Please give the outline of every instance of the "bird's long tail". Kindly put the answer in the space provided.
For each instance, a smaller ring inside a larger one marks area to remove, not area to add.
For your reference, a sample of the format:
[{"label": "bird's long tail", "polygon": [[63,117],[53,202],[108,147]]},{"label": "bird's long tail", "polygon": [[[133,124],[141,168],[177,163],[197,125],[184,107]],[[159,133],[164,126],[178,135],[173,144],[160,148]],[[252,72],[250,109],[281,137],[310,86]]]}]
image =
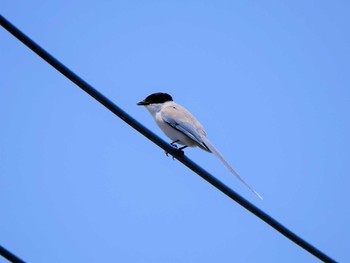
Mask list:
[{"label": "bird's long tail", "polygon": [[227,167],[229,171],[233,174],[247,187],[256,195],[262,200],[263,199],[261,195],[257,192],[240,176],[230,165],[224,158],[220,152],[214,147],[206,137],[202,137],[201,139],[202,139],[204,146],[208,148],[213,154],[217,156],[220,161]]}]

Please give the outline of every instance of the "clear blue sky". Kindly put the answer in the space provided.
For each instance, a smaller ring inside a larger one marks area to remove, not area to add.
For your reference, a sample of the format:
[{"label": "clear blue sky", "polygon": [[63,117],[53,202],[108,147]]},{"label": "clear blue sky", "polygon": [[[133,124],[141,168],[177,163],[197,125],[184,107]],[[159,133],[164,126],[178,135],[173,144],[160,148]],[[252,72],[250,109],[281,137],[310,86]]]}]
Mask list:
[{"label": "clear blue sky", "polygon": [[[16,1],[2,0],[0,10],[2,14],[62,62],[138,120],[165,139],[147,111],[135,104],[152,92],[165,91],[195,114],[205,127],[209,137],[239,173],[264,196],[264,202],[258,199],[227,171],[214,156],[198,149],[186,149],[186,154],[246,198],[302,237],[340,262],[350,262],[349,188],[350,126],[350,7],[348,1],[74,1]],[[0,27],[0,208],[0,244],[29,262],[132,262],[318,262],[314,257],[287,239],[177,162],[166,157],[164,152],[135,131],[87,95]]]}]

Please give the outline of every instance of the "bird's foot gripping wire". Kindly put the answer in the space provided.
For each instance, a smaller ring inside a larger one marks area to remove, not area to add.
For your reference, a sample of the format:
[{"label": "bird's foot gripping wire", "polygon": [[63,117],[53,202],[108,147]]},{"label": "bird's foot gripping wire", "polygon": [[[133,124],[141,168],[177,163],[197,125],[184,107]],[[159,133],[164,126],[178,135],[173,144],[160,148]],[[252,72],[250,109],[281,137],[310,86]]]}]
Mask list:
[{"label": "bird's foot gripping wire", "polygon": [[[184,152],[183,149],[184,149],[188,146],[185,146],[178,148],[178,145],[176,143],[179,141],[177,140],[175,141],[174,141],[171,143],[169,144],[177,150],[177,155],[181,157],[184,156]],[[167,157],[168,155],[169,157],[169,152],[165,152]],[[174,155],[172,156],[173,160],[175,159],[174,156]]]},{"label": "bird's foot gripping wire", "polygon": [[178,140],[176,140],[172,142],[171,141],[170,145],[175,148],[178,149],[178,145],[176,144],[180,141]]}]

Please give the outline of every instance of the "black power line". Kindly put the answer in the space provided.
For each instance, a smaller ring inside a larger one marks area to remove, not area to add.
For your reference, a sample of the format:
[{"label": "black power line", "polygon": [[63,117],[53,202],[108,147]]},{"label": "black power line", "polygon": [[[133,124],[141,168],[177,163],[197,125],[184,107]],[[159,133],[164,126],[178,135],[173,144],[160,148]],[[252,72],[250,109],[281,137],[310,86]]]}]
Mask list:
[{"label": "black power line", "polygon": [[12,253],[0,245],[0,255],[3,256],[3,257],[11,262],[16,263],[24,263],[24,261],[20,259]]},{"label": "black power line", "polygon": [[120,118],[139,132],[150,140],[169,153],[208,182],[232,199],[248,210],[282,234],[316,257],[325,262],[336,262],[336,261],[288,229],[276,220],[260,209],[242,197],[234,191],[198,165],[175,149],[129,115],[115,104],[77,75],[56,59],[37,44],[2,16],[0,14],[0,22],[2,26],[24,44],[57,70],[98,101]]}]

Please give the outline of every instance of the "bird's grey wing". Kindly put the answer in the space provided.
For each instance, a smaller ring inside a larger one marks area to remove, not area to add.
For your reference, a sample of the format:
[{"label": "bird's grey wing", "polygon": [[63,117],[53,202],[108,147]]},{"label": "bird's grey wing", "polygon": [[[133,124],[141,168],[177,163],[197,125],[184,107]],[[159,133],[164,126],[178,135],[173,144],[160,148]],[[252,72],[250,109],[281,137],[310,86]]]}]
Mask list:
[{"label": "bird's grey wing", "polygon": [[200,124],[187,110],[182,107],[176,106],[172,106],[165,108],[162,112],[162,119],[168,124],[179,131],[187,136],[191,139],[199,144],[203,148],[208,151],[210,150],[203,144],[202,136],[206,134],[205,133],[203,128]]}]

